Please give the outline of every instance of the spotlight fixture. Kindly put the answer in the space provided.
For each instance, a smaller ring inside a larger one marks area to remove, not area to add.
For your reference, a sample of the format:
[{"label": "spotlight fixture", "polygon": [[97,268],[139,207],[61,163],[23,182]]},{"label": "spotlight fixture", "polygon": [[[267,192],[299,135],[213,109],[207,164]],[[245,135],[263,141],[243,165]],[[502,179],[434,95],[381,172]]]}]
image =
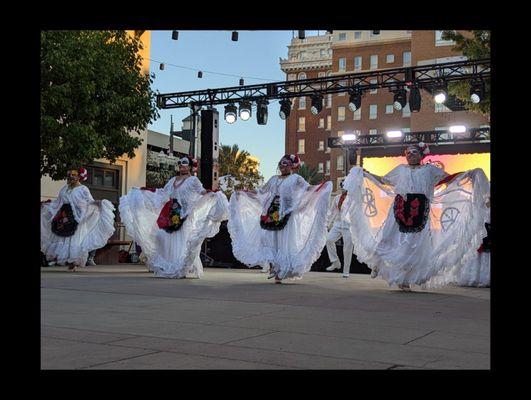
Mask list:
[{"label": "spotlight fixture", "polygon": [[197,74],[198,78],[202,78],[203,74],[202,71],[198,71],[198,76]]},{"label": "spotlight fixture", "polygon": [[291,110],[291,101],[288,99],[284,99],[279,102],[281,107],[280,106],[280,110],[279,114],[280,118],[284,120],[288,118],[290,114]]},{"label": "spotlight fixture", "polygon": [[447,94],[445,85],[438,85],[440,86],[436,86],[434,92],[433,91],[434,97],[434,101],[439,104],[441,104],[445,102],[447,98]]},{"label": "spotlight fixture", "polygon": [[356,136],[355,134],[345,134],[341,136],[341,138],[342,142],[347,143],[345,142],[350,142],[355,141],[357,137]]},{"label": "spotlight fixture", "polygon": [[178,40],[178,32],[177,30],[173,30],[172,33],[172,39],[174,40]]},{"label": "spotlight fixture", "polygon": [[470,91],[470,101],[475,104],[479,103],[484,97],[485,95],[485,86],[483,82],[473,82]]},{"label": "spotlight fixture", "polygon": [[165,66],[164,63],[161,63],[159,67],[160,70],[164,70]]},{"label": "spotlight fixture", "polygon": [[240,78],[239,83],[240,86],[243,86],[244,84],[244,79],[242,78]]},{"label": "spotlight fixture", "polygon": [[227,104],[225,107],[225,118],[226,122],[230,124],[234,123],[237,119],[237,110],[235,105],[233,104]]},{"label": "spotlight fixture", "polygon": [[403,109],[406,105],[407,101],[406,96],[406,91],[402,88],[400,88],[396,90],[396,91],[393,98],[393,108],[399,111]]},{"label": "spotlight fixture", "polygon": [[350,90],[349,101],[349,106],[348,104],[349,109],[353,112],[357,111],[361,106],[361,92],[357,89],[352,89]]},{"label": "spotlight fixture", "polygon": [[379,35],[380,33],[380,31],[378,30],[374,30],[372,31],[373,35]]},{"label": "spotlight fixture", "polygon": [[409,102],[410,111],[412,112],[416,112],[420,111],[421,107],[421,97],[420,90],[416,85],[415,87],[414,85],[410,87]]},{"label": "spotlight fixture", "polygon": [[234,41],[238,41],[238,33],[237,31],[233,31],[232,34],[231,40]]},{"label": "spotlight fixture", "polygon": [[403,134],[401,130],[396,130],[394,131],[388,131],[386,134],[387,137],[390,138],[399,138],[403,136]]},{"label": "spotlight fixture", "polygon": [[462,125],[455,125],[449,127],[449,132],[452,133],[465,133],[467,129],[466,126]]},{"label": "spotlight fixture", "polygon": [[310,110],[313,115],[316,115],[320,113],[322,109],[323,105],[323,99],[322,95],[314,95],[316,96],[312,96],[312,105]]},{"label": "spotlight fixture", "polygon": [[305,30],[299,30],[298,33],[298,38],[302,40],[303,39],[305,39]]},{"label": "spotlight fixture", "polygon": [[268,107],[267,107],[269,103],[267,100],[260,100],[258,101],[257,102],[257,109],[256,113],[257,123],[260,125],[265,125],[267,124],[268,112]]},{"label": "spotlight fixture", "polygon": [[239,115],[241,120],[245,121],[250,119],[252,114],[252,107],[250,102],[246,101],[241,101],[239,104]]}]

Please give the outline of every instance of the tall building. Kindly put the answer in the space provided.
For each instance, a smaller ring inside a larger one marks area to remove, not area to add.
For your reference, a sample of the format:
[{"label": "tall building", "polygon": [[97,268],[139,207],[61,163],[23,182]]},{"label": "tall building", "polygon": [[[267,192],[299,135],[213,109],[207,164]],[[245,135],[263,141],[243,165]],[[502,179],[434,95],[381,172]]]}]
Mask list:
[{"label": "tall building", "polygon": [[[309,166],[316,167],[325,180],[331,179],[336,190],[348,167],[346,151],[342,149],[327,149],[327,137],[337,137],[347,133],[362,135],[383,134],[390,130],[415,131],[446,129],[452,125],[458,124],[473,128],[489,125],[488,119],[480,114],[464,111],[454,111],[443,105],[435,104],[428,92],[422,91],[421,112],[410,113],[409,104],[400,111],[393,109],[393,94],[386,89],[376,89],[364,92],[360,109],[353,113],[348,107],[349,98],[347,92],[326,96],[323,111],[314,117],[309,111],[309,98],[300,106],[300,97],[293,105],[293,110],[286,122],[286,152],[296,154]],[[341,74],[464,60],[462,55],[452,50],[455,43],[441,39],[442,31],[335,31],[331,34],[292,40],[286,61],[281,59],[280,65],[289,80]]]}]

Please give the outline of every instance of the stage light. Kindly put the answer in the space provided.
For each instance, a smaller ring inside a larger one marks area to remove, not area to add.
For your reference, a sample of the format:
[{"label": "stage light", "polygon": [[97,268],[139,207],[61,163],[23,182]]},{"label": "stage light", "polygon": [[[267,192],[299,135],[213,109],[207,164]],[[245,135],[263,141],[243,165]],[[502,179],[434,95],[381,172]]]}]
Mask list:
[{"label": "stage light", "polygon": [[235,105],[233,104],[227,104],[225,107],[225,118],[226,122],[230,124],[234,123],[237,119],[237,110]]},{"label": "stage light", "polygon": [[355,141],[357,137],[356,136],[355,134],[344,134],[341,138],[342,141],[345,142]]},{"label": "stage light", "polygon": [[456,126],[451,126],[449,127],[449,131],[452,133],[462,133],[466,132],[467,129],[466,126],[462,125],[454,125]]},{"label": "stage light", "polygon": [[419,112],[421,108],[421,98],[420,89],[416,86],[411,86],[410,89],[409,99],[409,103],[410,111],[413,112]]},{"label": "stage light", "polygon": [[483,82],[477,82],[472,84],[470,91],[470,99],[472,103],[476,104],[478,103],[484,98],[485,94],[485,87]]},{"label": "stage light", "polygon": [[240,78],[239,83],[240,86],[243,86],[244,84],[244,79],[242,78]]},{"label": "stage light", "polygon": [[268,114],[268,106],[269,102],[266,100],[261,100],[257,101],[257,123],[260,125],[265,125],[267,124]]},{"label": "stage light", "polygon": [[238,41],[238,33],[237,31],[233,31],[232,34],[231,40],[234,41]]},{"label": "stage light", "polygon": [[173,30],[172,33],[172,39],[174,40],[178,40],[178,32],[177,30]]},{"label": "stage light", "polygon": [[302,40],[303,39],[305,39],[305,31],[303,30],[299,30],[298,33],[298,38]]},{"label": "stage light", "polygon": [[406,96],[406,92],[402,87],[395,92],[393,99],[393,108],[399,111],[403,109],[406,106],[407,102]]},{"label": "stage light", "polygon": [[198,71],[198,78],[202,78],[203,75],[202,71]]},{"label": "stage light", "polygon": [[378,30],[374,30],[372,31],[373,35],[379,35],[380,33],[380,31]]},{"label": "stage light", "polygon": [[241,120],[245,121],[250,119],[252,114],[252,107],[250,102],[246,101],[241,101],[239,104],[239,115]]},{"label": "stage light", "polygon": [[349,109],[353,112],[357,111],[361,106],[361,93],[360,91],[356,89],[352,89],[350,92],[349,99],[349,106],[348,104]]},{"label": "stage light", "polygon": [[403,132],[399,130],[395,130],[397,131],[388,131],[386,134],[387,137],[390,138],[399,138],[403,136]]},{"label": "stage light", "polygon": [[316,96],[312,96],[312,105],[310,110],[313,115],[315,115],[319,114],[322,109],[323,105],[323,97],[320,95],[314,95]]},{"label": "stage light", "polygon": [[439,104],[441,104],[445,102],[447,98],[447,93],[445,88],[443,87],[439,87],[434,90],[434,101]]},{"label": "stage light", "polygon": [[164,70],[165,66],[164,63],[161,63],[159,67],[160,70]]},{"label": "stage light", "polygon": [[291,101],[288,99],[284,99],[279,102],[281,106],[279,114],[280,118],[284,120],[288,118],[290,114],[291,108]]}]

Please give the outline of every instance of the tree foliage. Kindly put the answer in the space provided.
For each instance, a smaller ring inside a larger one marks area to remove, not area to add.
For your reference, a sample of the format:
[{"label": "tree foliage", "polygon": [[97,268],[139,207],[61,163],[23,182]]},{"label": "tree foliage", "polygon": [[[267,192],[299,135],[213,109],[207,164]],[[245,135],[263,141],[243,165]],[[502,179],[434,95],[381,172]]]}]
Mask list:
[{"label": "tree foliage", "polygon": [[298,172],[297,173],[305,179],[309,184],[314,185],[319,184],[322,180],[322,179],[318,174],[318,169],[315,167],[309,167],[309,166],[305,164],[300,167]]},{"label": "tree foliage", "polygon": [[221,145],[219,155],[219,166],[220,164],[219,176],[225,178],[220,180],[224,187],[223,190],[227,196],[230,196],[234,190],[243,190],[241,189],[253,190],[260,186],[263,178],[258,169],[258,162],[250,158],[250,153],[244,150],[240,150],[237,144],[231,146],[227,145]]},{"label": "tree foliage", "polygon": [[[486,30],[479,30],[467,31],[471,34],[464,35],[455,31],[448,31],[443,31],[442,38],[445,40],[453,40],[456,44],[452,50],[460,52],[470,60],[485,59],[490,57],[490,31]],[[480,101],[480,103],[475,104],[470,101],[470,90],[471,86],[469,81],[464,81],[450,82],[448,86],[449,94],[455,96],[460,100],[464,102],[467,109],[474,112],[480,113],[486,116],[490,116],[490,79],[485,79],[485,98]]]},{"label": "tree foliage", "polygon": [[142,47],[140,39],[129,35],[124,31],[42,31],[41,36],[41,50],[40,54],[41,82],[40,108],[41,130],[40,135],[41,143],[40,170],[41,176],[47,174],[54,180],[65,179],[68,168],[85,165],[101,157],[113,162],[124,154],[131,158],[135,157],[134,150],[143,142],[130,132],[140,133],[150,122],[158,117],[155,95],[150,86],[152,79],[142,71],[142,59],[138,52]]}]

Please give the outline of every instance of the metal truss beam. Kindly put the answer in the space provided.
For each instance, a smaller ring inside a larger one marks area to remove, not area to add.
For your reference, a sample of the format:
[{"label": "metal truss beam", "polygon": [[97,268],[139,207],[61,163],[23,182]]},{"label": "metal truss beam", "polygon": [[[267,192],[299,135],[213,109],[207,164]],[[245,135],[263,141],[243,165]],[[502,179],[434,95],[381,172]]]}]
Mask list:
[{"label": "metal truss beam", "polygon": [[388,138],[385,134],[369,135],[362,135],[358,137],[353,141],[343,142],[340,137],[334,137],[328,138],[328,147],[333,148],[358,148],[381,147],[402,147],[405,145],[421,142],[434,145],[443,144],[472,143],[481,143],[490,142],[490,128],[475,128],[467,130],[465,133],[454,134],[447,130],[433,131],[405,132],[401,138]]},{"label": "metal truss beam", "polygon": [[[285,99],[303,96],[321,95],[346,92],[355,87],[363,92],[379,88],[387,88],[392,91],[400,87],[415,85],[421,88],[432,88],[447,82],[467,80],[483,80],[490,77],[490,59],[482,59],[409,67],[396,68],[345,74],[326,77],[252,85],[163,94],[157,95],[157,104],[159,108],[164,109],[181,108],[194,106],[211,106],[241,101],[255,101],[271,99]],[[376,79],[376,84],[370,81]]]}]

